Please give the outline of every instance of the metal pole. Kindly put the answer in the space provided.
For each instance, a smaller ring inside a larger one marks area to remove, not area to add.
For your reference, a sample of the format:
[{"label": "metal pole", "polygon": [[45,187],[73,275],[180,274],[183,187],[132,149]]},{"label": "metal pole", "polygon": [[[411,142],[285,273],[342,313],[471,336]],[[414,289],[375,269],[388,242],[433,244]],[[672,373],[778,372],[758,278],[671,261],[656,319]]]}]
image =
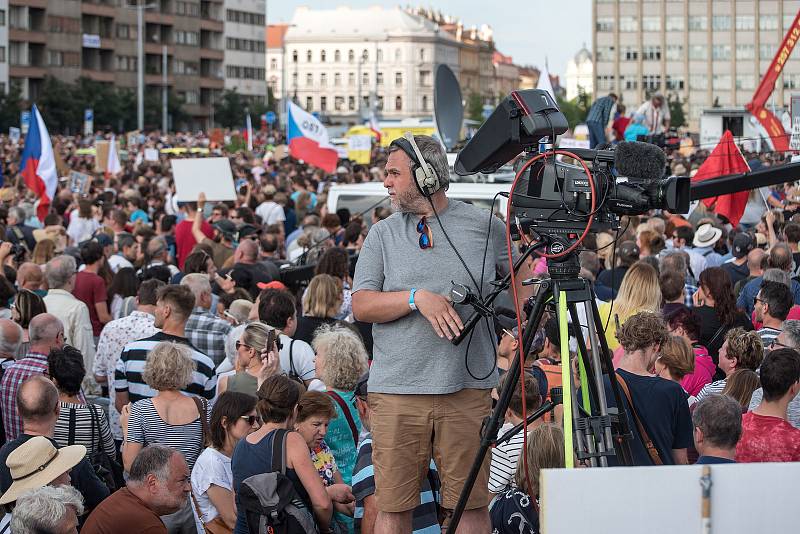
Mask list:
[{"label": "metal pole", "polygon": [[168,64],[167,47],[165,44],[162,48],[162,130],[165,135],[169,131],[168,118],[168,80],[167,76],[168,70]]},{"label": "metal pole", "polygon": [[143,37],[143,11],[145,7],[142,3],[144,0],[139,0],[139,4],[136,6],[137,12],[138,36],[137,43],[137,53],[138,57],[137,66],[137,127],[140,132],[144,130],[144,60]]},{"label": "metal pole", "polygon": [[357,73],[357,107],[359,124],[363,118],[362,107],[362,77],[361,68],[363,60],[363,56],[359,54],[358,60]]}]

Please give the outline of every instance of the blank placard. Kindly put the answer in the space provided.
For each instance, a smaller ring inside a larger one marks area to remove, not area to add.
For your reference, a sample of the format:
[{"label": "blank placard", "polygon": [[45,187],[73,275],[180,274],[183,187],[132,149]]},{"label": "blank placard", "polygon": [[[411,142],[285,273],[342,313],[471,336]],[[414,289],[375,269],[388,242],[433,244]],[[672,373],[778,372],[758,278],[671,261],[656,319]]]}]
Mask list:
[{"label": "blank placard", "polygon": [[229,159],[222,157],[217,158],[173,159],[171,161],[176,191],[176,197],[179,202],[196,202],[200,192],[204,192],[208,201],[225,201],[237,199]]}]

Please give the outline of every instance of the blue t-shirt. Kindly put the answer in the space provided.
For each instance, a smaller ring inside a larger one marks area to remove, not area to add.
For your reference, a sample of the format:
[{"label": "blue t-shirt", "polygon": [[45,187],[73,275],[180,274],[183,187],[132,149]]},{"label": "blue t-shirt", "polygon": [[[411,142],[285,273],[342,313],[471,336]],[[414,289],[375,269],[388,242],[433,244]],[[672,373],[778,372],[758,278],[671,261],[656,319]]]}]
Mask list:
[{"label": "blue t-shirt", "polygon": [[[618,368],[617,372],[625,380],[640,420],[650,438],[657,449],[664,464],[671,465],[675,464],[671,450],[688,448],[693,442],[693,427],[688,405],[688,396],[678,383],[658,377],[637,375]],[[628,411],[628,421],[635,438],[630,442],[634,465],[643,466],[654,465],[639,434],[633,415],[623,392],[620,388],[623,403]],[[608,376],[603,376],[607,400],[610,407],[616,407]],[[609,463],[617,464],[616,458],[611,457]]]},{"label": "blue t-shirt", "polygon": [[139,220],[145,223],[149,223],[149,218],[146,212],[140,209],[136,209],[130,216],[130,222],[135,223]]},{"label": "blue t-shirt", "polygon": [[[334,401],[337,417],[330,421],[325,440],[332,452],[343,478],[344,483],[350,485],[357,452],[355,442],[353,438],[353,433],[339,403]],[[362,424],[356,409],[353,405],[354,391],[344,391],[331,388],[344,402],[356,427],[357,433],[361,432]]]},{"label": "blue t-shirt", "polygon": [[[440,483],[435,463],[431,460],[428,475],[423,481],[420,493],[420,505],[415,508],[412,513],[412,524],[413,534],[441,534],[441,528],[438,522],[438,515],[437,504],[440,504]],[[356,532],[361,532],[361,522],[364,516],[364,500],[375,493],[374,467],[372,461],[372,434],[367,434],[359,444],[357,460],[352,476],[352,491],[356,500],[354,513],[355,527]]]}]

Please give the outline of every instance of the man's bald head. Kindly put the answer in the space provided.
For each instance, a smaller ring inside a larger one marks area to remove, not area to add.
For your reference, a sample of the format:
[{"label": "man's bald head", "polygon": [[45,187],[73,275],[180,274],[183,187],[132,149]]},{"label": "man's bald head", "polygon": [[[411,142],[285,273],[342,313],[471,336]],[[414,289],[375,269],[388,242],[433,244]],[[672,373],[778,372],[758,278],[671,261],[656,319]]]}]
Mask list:
[{"label": "man's bald head", "polygon": [[17,280],[18,286],[22,289],[36,290],[41,288],[44,281],[44,275],[39,265],[31,262],[26,262],[21,265],[17,271]]},{"label": "man's bald head", "polygon": [[24,423],[45,423],[56,420],[58,416],[59,397],[57,388],[50,380],[41,375],[36,375],[29,378],[22,383],[17,392],[17,410]]},{"label": "man's bald head", "polygon": [[771,248],[769,255],[769,262],[771,267],[787,271],[791,269],[793,258],[791,249],[784,243],[778,243]]},{"label": "man's bald head", "polygon": [[15,358],[20,345],[22,341],[22,328],[14,321],[7,319],[0,319],[0,356],[3,356],[7,358]]},{"label": "man's bald head", "polygon": [[29,325],[29,336],[32,344],[48,342],[55,342],[59,335],[64,332],[64,328],[62,322],[55,316],[49,313],[44,313],[38,315],[32,319]]},{"label": "man's bald head", "polygon": [[751,272],[756,272],[760,271],[762,267],[762,263],[766,254],[764,250],[760,248],[756,248],[747,253],[747,266]]},{"label": "man's bald head", "polygon": [[254,241],[250,239],[245,239],[238,244],[237,250],[239,253],[241,260],[248,262],[255,262],[258,258],[258,244]]}]

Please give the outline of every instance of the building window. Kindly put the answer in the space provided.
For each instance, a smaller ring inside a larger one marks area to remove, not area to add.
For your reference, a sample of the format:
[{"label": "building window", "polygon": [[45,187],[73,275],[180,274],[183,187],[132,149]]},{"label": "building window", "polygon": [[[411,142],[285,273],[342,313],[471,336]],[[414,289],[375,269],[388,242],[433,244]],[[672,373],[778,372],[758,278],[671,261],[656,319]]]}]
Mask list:
[{"label": "building window", "polygon": [[298,76],[297,72],[293,72],[295,73],[292,73],[292,81],[293,87],[295,87],[296,88],[298,84]]},{"label": "building window", "polygon": [[423,96],[422,99],[422,111],[428,111],[428,98],[427,96]]},{"label": "building window", "polygon": [[403,79],[402,72],[396,72],[395,75],[395,86],[402,86],[403,82]]},{"label": "building window", "polygon": [[661,83],[661,75],[642,75],[642,88],[646,91],[656,91],[660,89]]},{"label": "building window", "polygon": [[320,53],[320,59],[322,63],[325,63],[326,61],[326,54],[325,50],[322,50]]},{"label": "building window", "polygon": [[227,21],[236,23],[247,24],[257,26],[265,26],[265,15],[263,14],[248,12],[233,10],[228,9],[226,15]]},{"label": "building window", "polygon": [[717,90],[729,90],[731,86],[731,76],[728,74],[715,74],[712,78],[712,89]]},{"label": "building window", "polygon": [[190,31],[174,31],[174,44],[182,45],[195,46],[199,46],[199,33]]},{"label": "building window", "polygon": [[335,111],[342,111],[344,107],[344,97],[340,96],[336,96],[334,99],[334,107]]},{"label": "building window", "polygon": [[306,54],[308,64],[312,62],[312,51],[310,50],[308,50]]},{"label": "building window", "polygon": [[378,72],[377,75],[376,80],[376,84],[380,86],[381,85],[383,85],[384,81],[384,73],[382,72]]},{"label": "building window", "polygon": [[[753,75],[736,75],[736,89],[741,90],[753,90],[755,87],[755,79]],[[787,78],[784,74],[784,88],[790,88],[786,86]]]},{"label": "building window", "polygon": [[362,75],[362,84],[365,85],[369,85],[369,76],[368,72],[363,72]]},{"label": "building window", "polygon": [[731,28],[731,17],[727,15],[716,15],[712,17],[712,29],[715,31],[729,31]]},{"label": "building window", "polygon": [[[228,78],[256,80],[260,80],[264,81],[266,78],[266,72],[265,68],[260,68],[245,66],[227,65],[225,71]],[[296,72],[293,76],[293,81],[296,88]],[[196,63],[194,67],[196,69]]]},{"label": "building window", "polygon": [[692,73],[689,77],[689,89],[695,89],[704,90],[708,89],[708,78],[706,74]]},{"label": "building window", "polygon": [[763,31],[768,30],[778,30],[778,15],[759,15],[759,29]]},{"label": "building window", "polygon": [[596,31],[601,32],[614,32],[614,18],[608,17],[598,17],[596,23]]},{"label": "building window", "polygon": [[420,80],[420,85],[423,86],[430,86],[431,84],[432,77],[431,76],[431,71],[421,71],[419,72]]},{"label": "building window", "polygon": [[735,19],[735,30],[755,30],[755,20],[753,15],[737,15]]},{"label": "building window", "polygon": [[395,55],[394,53],[395,59],[396,63],[397,62],[401,61],[402,53],[400,48],[396,48],[398,49],[395,49]]},{"label": "building window", "polygon": [[643,51],[642,56],[644,61],[660,61],[661,57],[661,47],[656,45],[649,45],[643,47]]},{"label": "building window", "polygon": [[666,60],[672,60],[679,61],[683,59],[683,45],[667,45],[666,54]]},{"label": "building window", "polygon": [[297,50],[294,50],[292,54],[292,61],[293,63],[297,63],[298,61],[298,54]]},{"label": "building window", "polygon": [[334,55],[334,60],[337,64],[338,63],[341,61],[341,54],[340,50],[336,49]]},{"label": "building window", "polygon": [[227,37],[226,42],[226,48],[229,50],[253,52],[261,53],[265,52],[265,43],[261,41],[246,39]]},{"label": "building window", "polygon": [[327,97],[325,96],[321,96],[320,99],[320,111],[327,111]]},{"label": "building window", "polygon": [[[5,26],[6,24],[6,10],[0,10],[0,26]],[[5,91],[2,92],[5,93]]]},{"label": "building window", "polygon": [[378,49],[376,55],[378,63],[383,61],[383,51],[382,49]]},{"label": "building window", "polygon": [[364,62],[368,61],[369,59],[369,53],[367,49],[364,49],[362,52],[361,57]]},{"label": "building window", "polygon": [[621,86],[626,90],[636,90],[638,87],[638,81],[636,77],[632,75],[627,76],[620,76],[620,82]]},{"label": "building window", "polygon": [[200,95],[198,91],[186,91],[184,94],[184,99],[186,104],[200,104]]},{"label": "building window", "polygon": [[724,44],[726,45],[713,45],[712,50],[712,59],[717,60],[729,60],[731,57],[731,49],[730,45]]},{"label": "building window", "polygon": [[676,76],[666,75],[666,90],[684,90],[684,78],[681,76]]},{"label": "building window", "polygon": [[666,31],[684,31],[685,27],[684,20],[684,16],[666,16],[666,23],[665,27]]},{"label": "building window", "polygon": [[309,96],[307,96],[306,99],[306,110],[308,111],[312,110],[313,106],[313,97]]},{"label": "building window", "polygon": [[63,66],[63,52],[56,50],[48,50],[48,66]]},{"label": "building window", "polygon": [[708,60],[708,51],[706,45],[689,45],[689,60]]},{"label": "building window", "polygon": [[610,91],[615,89],[615,79],[613,75],[603,75],[596,77],[596,82],[598,91]]},{"label": "building window", "polygon": [[773,59],[776,53],[777,49],[776,45],[768,44],[759,44],[759,51],[760,49],[759,55],[760,59],[769,60]]},{"label": "building window", "polygon": [[327,85],[327,74],[325,73],[321,73],[320,76],[320,85],[324,87],[325,86]]},{"label": "building window", "polygon": [[6,61],[6,47],[4,46],[0,46],[0,63],[5,63]]},{"label": "building window", "polygon": [[310,87],[311,86],[313,85],[313,77],[311,73],[307,73],[306,76],[306,85]]},{"label": "building window", "polygon": [[377,110],[381,110],[381,112],[384,108],[384,99],[383,95],[378,95],[377,97],[376,108]]},{"label": "building window", "polygon": [[638,50],[632,47],[622,47],[620,51],[620,61],[630,61],[638,59]]},{"label": "building window", "polygon": [[341,85],[341,74],[337,72],[337,73],[334,74],[334,86],[338,87],[339,86]]},{"label": "building window", "polygon": [[598,46],[596,52],[596,61],[613,61],[614,57],[614,46]]},{"label": "building window", "polygon": [[423,63],[426,59],[426,52],[424,48],[423,47],[420,51],[419,55],[420,57],[420,61],[423,61]]},{"label": "building window", "polygon": [[270,63],[270,69],[273,70],[277,70],[278,66],[277,65],[277,59],[275,58],[271,58]]},{"label": "building window", "polygon": [[658,16],[646,16],[642,18],[642,31],[647,32],[657,32],[661,31],[661,18]]},{"label": "building window", "polygon": [[348,96],[348,110],[352,111],[355,110],[355,97],[353,96]]},{"label": "building window", "polygon": [[395,110],[398,111],[402,111],[402,97],[400,96],[396,96],[395,101]]},{"label": "building window", "polygon": [[706,16],[691,16],[688,20],[688,26],[690,31],[706,31],[708,28],[708,22]]},{"label": "building window", "polygon": [[353,86],[355,85],[355,74],[351,72],[349,73],[348,74],[348,85],[352,87]]},{"label": "building window", "polygon": [[755,46],[752,44],[736,44],[736,60],[747,59],[755,59]]},{"label": "building window", "polygon": [[622,32],[634,32],[638,31],[638,22],[636,18],[631,16],[623,16],[619,18],[620,30]]},{"label": "building window", "polygon": [[349,63],[353,63],[354,61],[355,55],[353,50],[351,48],[348,53],[348,59]]}]

